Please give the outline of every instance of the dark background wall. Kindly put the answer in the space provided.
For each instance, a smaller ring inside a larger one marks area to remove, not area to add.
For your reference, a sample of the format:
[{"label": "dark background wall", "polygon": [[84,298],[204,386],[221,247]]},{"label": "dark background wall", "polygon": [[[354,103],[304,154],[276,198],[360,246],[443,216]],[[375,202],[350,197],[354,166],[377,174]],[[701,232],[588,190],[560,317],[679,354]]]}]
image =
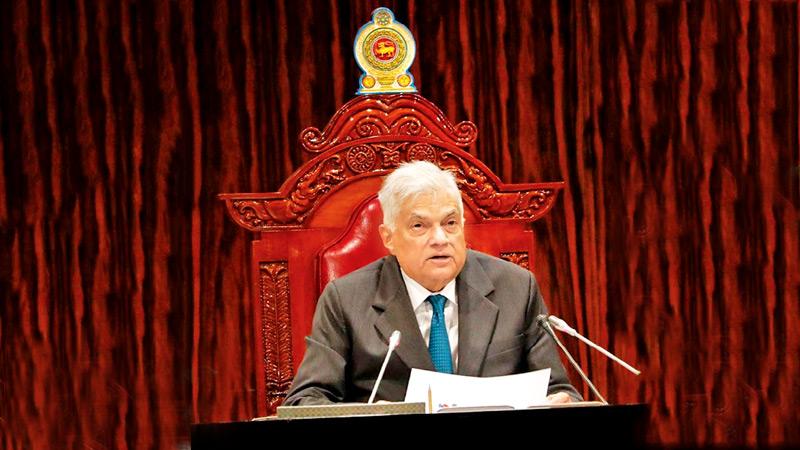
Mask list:
[{"label": "dark background wall", "polygon": [[[217,192],[272,191],[307,158],[296,143],[299,132],[308,125],[320,127],[355,91],[358,74],[351,52],[354,35],[379,3],[372,1],[100,1],[56,2],[29,0],[0,3],[0,448],[177,448],[187,444],[190,422],[247,419],[255,412],[247,233],[228,220]],[[798,2],[668,1],[587,1],[485,2],[385,2],[417,37],[418,53],[413,72],[422,94],[441,106],[451,121],[473,120],[480,134],[472,151],[507,182],[566,181],[556,209],[534,225],[541,246],[533,265],[553,310],[645,372],[638,378],[573,344],[601,391],[613,402],[648,402],[652,409],[651,441],[670,444],[799,445],[800,313],[800,155],[798,117]]]}]

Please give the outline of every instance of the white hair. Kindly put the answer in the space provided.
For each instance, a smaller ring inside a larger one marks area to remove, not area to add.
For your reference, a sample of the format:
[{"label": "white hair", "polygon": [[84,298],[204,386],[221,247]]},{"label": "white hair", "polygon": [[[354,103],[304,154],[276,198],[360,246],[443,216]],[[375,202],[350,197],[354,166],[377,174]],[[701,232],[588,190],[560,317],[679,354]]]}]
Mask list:
[{"label": "white hair", "polygon": [[461,195],[455,178],[451,171],[441,169],[429,161],[415,161],[402,164],[384,179],[382,186],[378,194],[378,198],[383,212],[383,224],[393,231],[396,219],[402,205],[408,200],[423,194],[431,194],[444,193],[453,197],[456,201],[459,215],[463,218],[463,205]]}]

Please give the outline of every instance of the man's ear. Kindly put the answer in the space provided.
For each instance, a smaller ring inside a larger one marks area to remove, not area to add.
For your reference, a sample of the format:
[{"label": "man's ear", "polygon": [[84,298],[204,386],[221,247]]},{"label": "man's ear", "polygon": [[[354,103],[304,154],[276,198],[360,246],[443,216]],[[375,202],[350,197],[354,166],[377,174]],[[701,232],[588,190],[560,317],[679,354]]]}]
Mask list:
[{"label": "man's ear", "polygon": [[384,224],[379,225],[379,232],[381,236],[382,242],[384,246],[389,252],[390,254],[394,254],[393,250],[392,235],[392,231]]}]

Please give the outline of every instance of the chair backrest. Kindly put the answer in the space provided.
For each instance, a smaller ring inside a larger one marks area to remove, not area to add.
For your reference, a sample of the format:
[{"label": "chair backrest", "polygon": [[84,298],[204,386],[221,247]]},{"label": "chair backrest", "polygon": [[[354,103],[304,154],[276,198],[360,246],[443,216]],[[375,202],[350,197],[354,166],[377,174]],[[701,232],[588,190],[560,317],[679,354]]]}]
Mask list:
[{"label": "chair backrest", "polygon": [[563,183],[503,184],[486,166],[465,150],[472,145],[478,135],[475,125],[467,121],[453,125],[436,106],[418,94],[361,95],[341,107],[322,131],[312,127],[301,132],[300,143],[303,149],[317,155],[292,174],[278,192],[220,194],[231,218],[242,227],[257,233],[252,243],[251,268],[257,363],[258,415],[272,414],[285,396],[305,350],[304,337],[309,333],[317,299],[326,282],[350,272],[386,254],[377,231],[382,215],[376,196],[383,177],[401,163],[413,160],[427,160],[455,173],[464,203],[468,246],[528,267],[534,243],[530,223],[545,214],[552,206]]}]

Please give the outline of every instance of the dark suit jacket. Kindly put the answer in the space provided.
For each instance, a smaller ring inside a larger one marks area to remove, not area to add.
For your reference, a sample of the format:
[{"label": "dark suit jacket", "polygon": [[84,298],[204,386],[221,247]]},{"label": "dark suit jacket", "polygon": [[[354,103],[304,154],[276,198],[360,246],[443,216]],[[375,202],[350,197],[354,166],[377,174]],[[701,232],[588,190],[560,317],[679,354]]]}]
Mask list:
[{"label": "dark suit jacket", "polygon": [[[395,329],[402,333],[401,343],[390,360],[376,398],[391,401],[403,401],[411,368],[434,370],[427,346],[421,334],[395,257],[387,256],[328,284],[318,302],[311,335],[306,338],[307,350],[284,405],[367,401],[384,359],[390,336]],[[537,284],[530,272],[506,261],[475,251],[468,251],[465,265],[456,280],[459,321],[459,354],[457,374],[483,377],[513,374],[550,367],[551,375],[548,393],[566,391],[577,400],[581,397],[570,384],[551,338],[537,325],[535,317],[547,312]]]}]

